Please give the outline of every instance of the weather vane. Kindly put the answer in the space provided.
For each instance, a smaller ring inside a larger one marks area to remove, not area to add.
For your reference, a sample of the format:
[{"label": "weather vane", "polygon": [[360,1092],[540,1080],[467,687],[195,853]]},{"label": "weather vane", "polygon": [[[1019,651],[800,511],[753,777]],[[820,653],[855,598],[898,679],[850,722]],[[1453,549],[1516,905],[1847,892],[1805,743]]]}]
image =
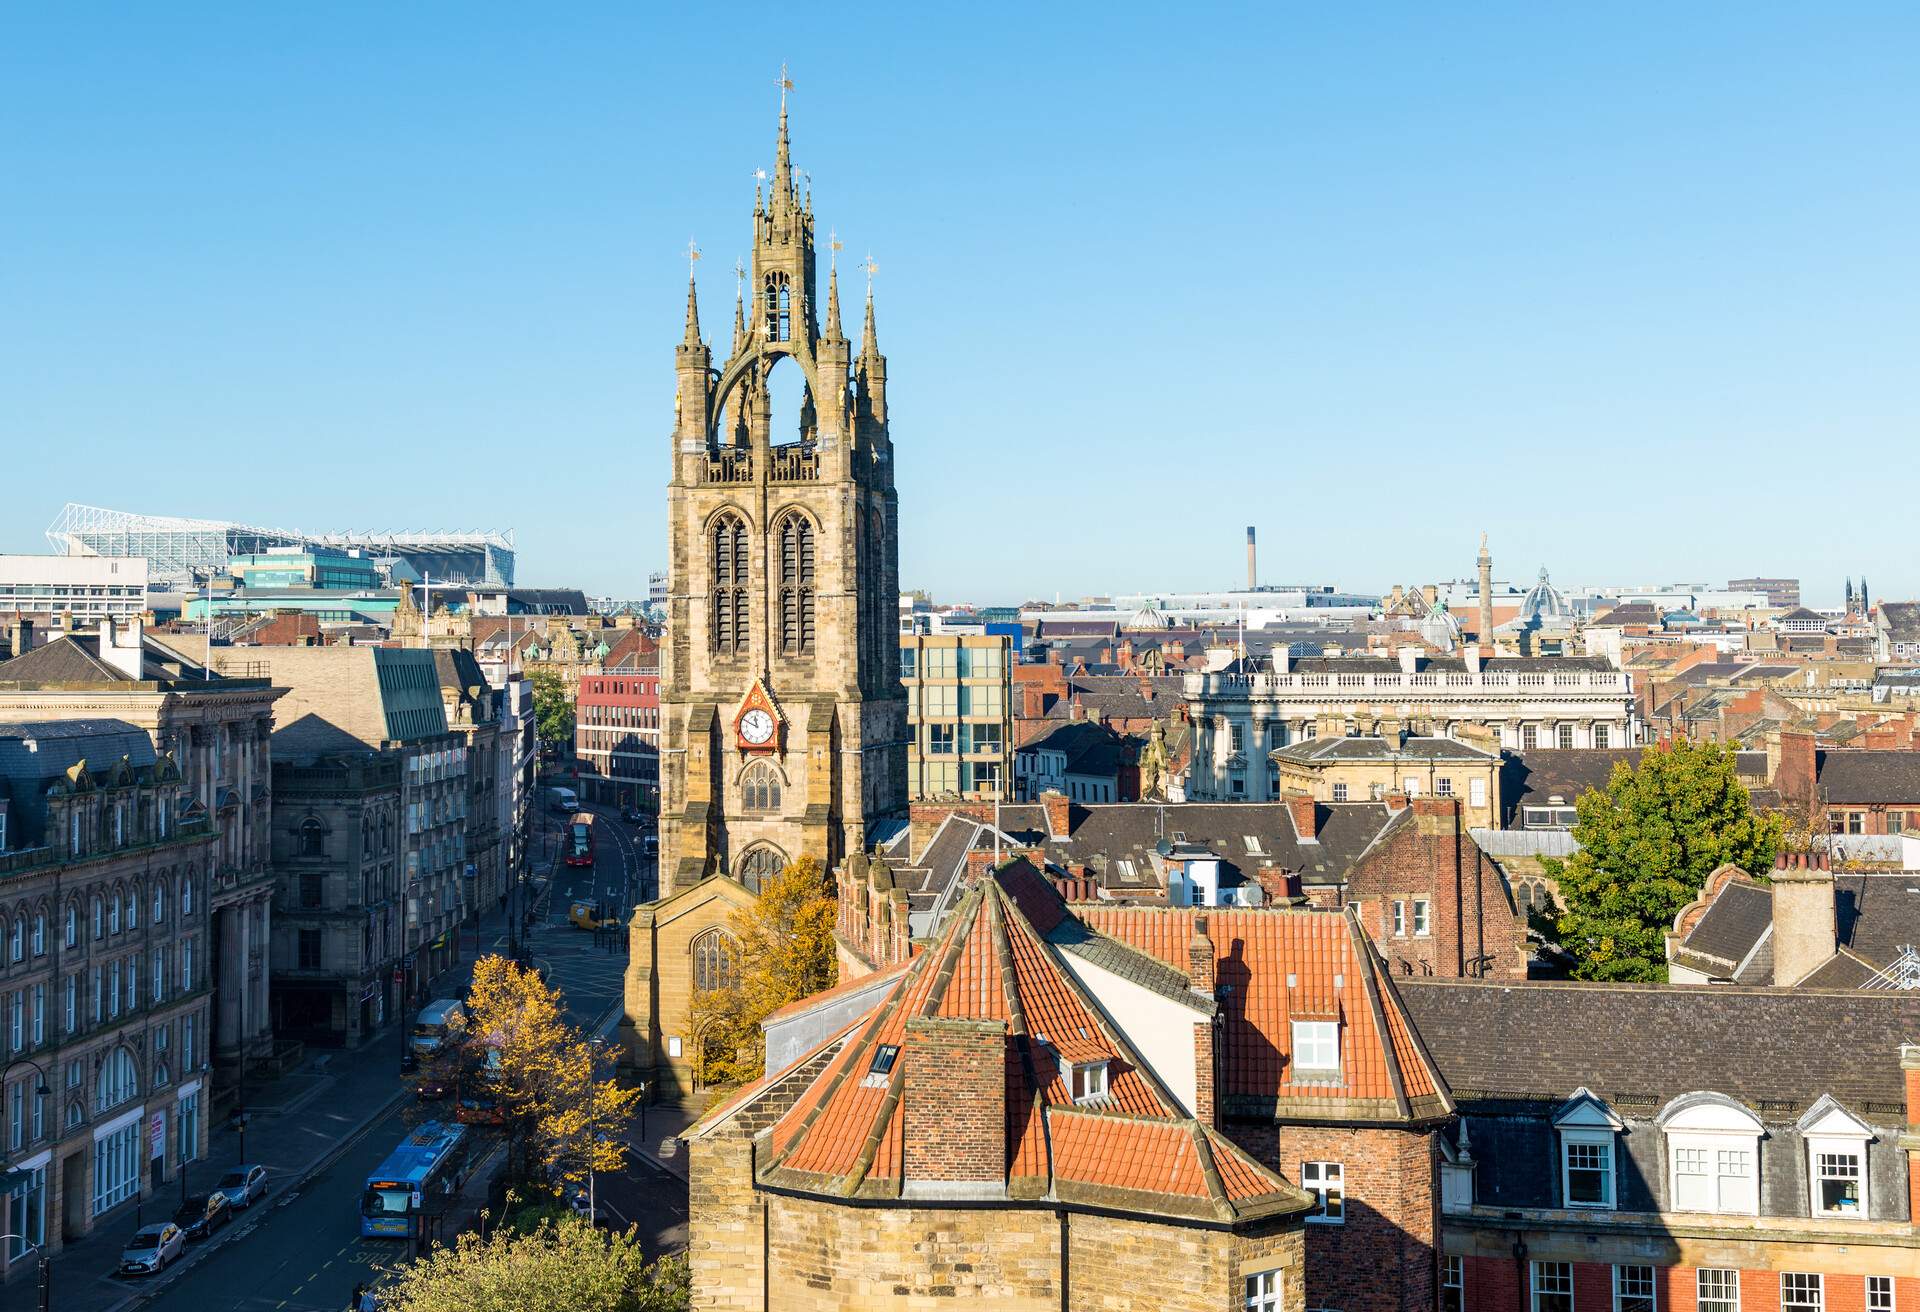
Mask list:
[{"label": "weather vane", "polygon": [[702,256],[695,240],[690,238],[686,252],[689,263],[689,270],[690,280],[694,275],[694,266]]},{"label": "weather vane", "polygon": [[758,183],[763,183],[767,181],[769,175],[764,168],[756,168],[753,172],[754,177]]},{"label": "weather vane", "polygon": [[779,81],[779,85],[781,92],[781,105],[783,112],[786,107],[786,97],[788,92],[794,89],[794,84],[789,78],[787,65],[783,61]]},{"label": "weather vane", "polygon": [[864,267],[867,277],[868,290],[871,295],[873,278],[879,267],[869,251]]},{"label": "weather vane", "polygon": [[737,258],[734,267],[736,278],[736,293],[737,299],[743,295],[745,268],[742,260]]},{"label": "weather vane", "polygon": [[837,230],[830,229],[829,239],[830,255],[830,270],[837,267],[837,252],[843,248],[843,244],[837,240]]}]

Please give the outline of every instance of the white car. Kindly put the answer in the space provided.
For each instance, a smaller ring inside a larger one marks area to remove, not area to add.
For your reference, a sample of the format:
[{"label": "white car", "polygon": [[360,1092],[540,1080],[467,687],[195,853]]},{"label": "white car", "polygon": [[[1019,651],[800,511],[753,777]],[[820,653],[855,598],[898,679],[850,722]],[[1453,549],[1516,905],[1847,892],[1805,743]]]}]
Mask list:
[{"label": "white car", "polygon": [[217,1191],[225,1195],[233,1209],[238,1210],[247,1208],[255,1201],[265,1196],[267,1185],[267,1171],[265,1167],[257,1164],[239,1166],[227,1172],[217,1185]]},{"label": "white car", "polygon": [[177,1225],[167,1222],[144,1226],[131,1237],[123,1249],[120,1269],[122,1273],[146,1275],[159,1272],[180,1255],[185,1245],[185,1235]]}]

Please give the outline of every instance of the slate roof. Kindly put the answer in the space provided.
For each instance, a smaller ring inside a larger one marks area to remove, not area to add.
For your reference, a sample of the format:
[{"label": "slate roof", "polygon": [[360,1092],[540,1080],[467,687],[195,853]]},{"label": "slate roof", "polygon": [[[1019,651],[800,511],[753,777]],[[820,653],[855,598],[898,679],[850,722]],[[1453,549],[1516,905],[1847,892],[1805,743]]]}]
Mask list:
[{"label": "slate roof", "polygon": [[1538,981],[1521,984],[1413,978],[1396,981],[1408,1010],[1462,1105],[1486,1099],[1562,1100],[1583,1085],[1610,1102],[1636,1105],[1648,1114],[1682,1093],[1715,1089],[1779,1120],[1829,1093],[1849,1106],[1901,1107],[1905,1096],[1898,1047],[1920,1038],[1920,994],[1896,991],[1828,992],[1747,988],[1736,985],[1625,985]]},{"label": "slate roof", "polygon": [[0,797],[7,797],[14,830],[8,837],[13,848],[35,844],[45,840],[46,792],[51,783],[63,780],[72,768],[84,762],[90,771],[101,772],[124,760],[136,769],[153,765],[157,758],[151,741],[144,730],[112,717],[73,720],[0,722]]},{"label": "slate roof", "polygon": [[1920,750],[1848,749],[1818,752],[1816,765],[1818,786],[1829,804],[1899,804],[1920,805]]},{"label": "slate roof", "polygon": [[1525,804],[1543,805],[1551,796],[1561,796],[1569,806],[1590,789],[1606,789],[1615,765],[1637,766],[1644,748],[1637,747],[1614,749],[1538,749],[1508,754],[1502,772],[1502,798],[1512,816]]},{"label": "slate roof", "polygon": [[1121,803],[1069,807],[1071,832],[1064,840],[1047,837],[1044,808],[1002,807],[1001,826],[1008,834],[1042,844],[1049,860],[1064,866],[1093,868],[1107,885],[1121,880],[1115,864],[1125,858],[1151,886],[1161,886],[1153,866],[1159,844],[1182,836],[1187,843],[1205,846],[1224,861],[1224,874],[1239,880],[1265,863],[1300,872],[1309,882],[1338,881],[1380,836],[1394,815],[1382,802],[1320,804],[1316,839],[1300,841],[1287,803]]},{"label": "slate roof", "polygon": [[1307,739],[1270,751],[1271,759],[1304,763],[1399,761],[1464,761],[1484,763],[1499,761],[1498,755],[1450,738],[1410,736],[1403,739],[1375,736],[1337,737]]},{"label": "slate roof", "polygon": [[1083,720],[1057,725],[1039,738],[1020,747],[1019,752],[1054,751],[1064,753],[1066,760],[1065,773],[1098,778],[1110,778],[1116,775],[1126,760],[1126,739],[1105,725]]},{"label": "slate roof", "polygon": [[[137,680],[101,658],[98,633],[67,634],[20,656],[0,662],[0,684],[116,683],[201,678],[205,672],[204,667],[172,648],[142,634],[142,679]],[[215,672],[215,681],[223,677]]]},{"label": "slate roof", "polygon": [[[1452,1109],[1445,1082],[1428,1059],[1397,995],[1356,923],[1344,913],[1310,908],[1169,908],[1089,904],[1076,906],[1073,913],[1088,927],[1150,955],[1183,973],[1197,918],[1204,916],[1214,949],[1222,1025],[1220,1091],[1225,1108],[1239,1113],[1305,1120],[1354,1119],[1413,1121],[1446,1115]],[[1296,1079],[1291,1055],[1293,1019],[1341,1019],[1341,1075],[1332,1081],[1313,1073]]]},{"label": "slate roof", "polygon": [[[1855,987],[1895,962],[1909,947],[1920,946],[1920,891],[1920,881],[1910,872],[1840,873],[1834,876],[1836,956],[1803,981],[1774,981],[1771,945],[1772,887],[1735,880],[1728,883],[1674,950],[1676,963],[1738,982],[1794,984],[1803,987]],[[1854,966],[1840,963],[1841,956],[1850,958]]]},{"label": "slate roof", "polygon": [[1920,641],[1920,603],[1910,602],[1882,602],[1878,608],[1882,628],[1893,641]]},{"label": "slate roof", "polygon": [[1730,973],[1746,959],[1773,924],[1771,889],[1736,879],[1726,885],[1681,942],[1676,944],[1675,959],[1681,964],[1723,975]]},{"label": "slate roof", "polygon": [[[916,957],[902,979],[771,1131],[759,1179],[780,1187],[844,1198],[890,1199],[939,1193],[941,1182],[908,1176],[903,1099],[912,1099],[916,1057],[905,1032],[910,1017],[1000,1021],[1006,1026],[1005,1179],[991,1190],[1010,1198],[1048,1198],[1175,1218],[1224,1223],[1307,1210],[1312,1200],[1212,1129],[1187,1116],[1027,917],[997,874],[981,879],[950,918],[939,941]],[[1075,1105],[1059,1070],[1062,1062],[1106,1061],[1109,1096],[1097,1106]],[[869,1076],[875,1050],[883,1045],[899,1049],[888,1074]]]}]

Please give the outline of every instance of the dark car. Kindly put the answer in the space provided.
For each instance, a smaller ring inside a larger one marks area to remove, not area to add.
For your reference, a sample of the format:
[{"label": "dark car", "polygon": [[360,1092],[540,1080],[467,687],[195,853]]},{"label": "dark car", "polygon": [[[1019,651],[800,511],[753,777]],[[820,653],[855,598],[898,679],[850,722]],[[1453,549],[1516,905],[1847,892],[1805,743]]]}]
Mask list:
[{"label": "dark car", "polygon": [[630,805],[621,807],[620,817],[623,822],[632,825],[637,825],[643,823],[645,816],[639,809]]},{"label": "dark car", "polygon": [[223,1192],[192,1195],[175,1211],[173,1221],[190,1240],[204,1239],[232,1220],[232,1204]]}]

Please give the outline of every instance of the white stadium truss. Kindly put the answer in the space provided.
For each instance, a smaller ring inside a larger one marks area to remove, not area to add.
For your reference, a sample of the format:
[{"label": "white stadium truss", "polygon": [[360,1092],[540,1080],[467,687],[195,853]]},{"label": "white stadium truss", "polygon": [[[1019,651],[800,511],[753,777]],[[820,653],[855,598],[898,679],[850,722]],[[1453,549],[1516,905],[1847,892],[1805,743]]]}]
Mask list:
[{"label": "white stadium truss", "polygon": [[273,546],[357,548],[405,558],[424,574],[455,581],[512,586],[515,542],[512,531],[482,530],[427,532],[350,531],[318,534],[175,516],[155,516],[68,503],[45,532],[54,550],[65,555],[147,558],[152,582],[189,588],[210,575],[224,573],[232,557],[261,552]]}]

